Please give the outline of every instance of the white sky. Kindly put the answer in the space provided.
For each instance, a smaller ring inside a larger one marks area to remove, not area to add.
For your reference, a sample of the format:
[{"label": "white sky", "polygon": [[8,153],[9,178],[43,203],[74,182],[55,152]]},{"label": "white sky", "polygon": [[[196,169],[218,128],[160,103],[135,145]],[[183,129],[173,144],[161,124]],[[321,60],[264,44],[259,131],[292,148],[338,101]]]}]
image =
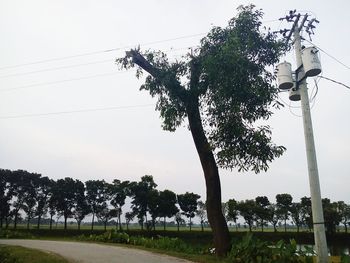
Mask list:
[{"label": "white sky", "polygon": [[[160,190],[167,189],[180,193],[191,191],[199,194],[205,199],[205,186],[201,168],[189,131],[184,126],[173,133],[162,131],[158,113],[154,111],[155,100],[146,93],[138,90],[142,81],[136,79],[133,72],[119,72],[114,62],[115,58],[123,56],[125,49],[117,50],[23,66],[9,67],[33,62],[125,47],[134,47],[140,44],[142,48],[161,49],[176,58],[188,51],[187,47],[196,46],[201,38],[198,34],[208,32],[212,25],[226,26],[227,21],[236,14],[236,7],[249,1],[169,0],[127,1],[47,0],[0,0],[0,169],[23,169],[56,179],[68,176],[85,181],[91,179],[104,179],[110,182],[114,179],[138,181],[145,174],[152,174]],[[221,171],[223,201],[233,198],[240,200],[254,198],[259,195],[267,195],[273,202],[277,193],[290,193],[297,200],[304,195],[309,196],[309,189],[302,119],[292,114],[301,115],[300,109],[286,107],[275,114],[269,123],[273,129],[274,141],[287,147],[287,153],[272,163],[268,172],[257,175],[250,173],[241,174],[236,171]],[[325,80],[320,80],[318,93],[315,100],[312,112],[322,195],[334,201],[343,200],[350,203],[350,138],[350,102],[350,89]],[[349,66],[350,1],[311,1],[257,1],[256,5],[264,10],[266,25],[275,30],[286,27],[277,20],[292,9],[312,13],[320,22],[313,37],[314,43]],[[321,52],[322,75],[350,85],[350,70]],[[133,108],[122,108],[114,110],[8,119],[4,117],[110,107],[141,106]],[[285,58],[295,66],[294,53]],[[189,35],[195,36],[171,41],[162,41]],[[313,80],[309,79],[309,89],[314,88]],[[288,103],[287,93],[280,96]],[[46,70],[59,67],[68,67],[60,70]],[[50,85],[35,85],[49,82],[57,82]],[[70,65],[88,64],[83,66],[69,67]],[[42,71],[37,73],[23,74],[33,71]],[[64,81],[70,79],[81,79],[73,81]]]}]

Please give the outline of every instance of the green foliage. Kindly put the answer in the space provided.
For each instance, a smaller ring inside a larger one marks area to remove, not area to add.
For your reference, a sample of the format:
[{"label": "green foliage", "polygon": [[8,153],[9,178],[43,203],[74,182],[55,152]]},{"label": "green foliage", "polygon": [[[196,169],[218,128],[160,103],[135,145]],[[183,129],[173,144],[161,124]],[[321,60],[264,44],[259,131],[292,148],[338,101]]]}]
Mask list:
[{"label": "green foliage", "polygon": [[241,170],[252,170],[256,172],[268,169],[268,163],[283,153],[286,148],[272,144],[270,127],[252,125],[259,119],[268,119],[272,114],[271,108],[281,105],[276,101],[278,90],[273,84],[274,75],[266,68],[278,62],[279,58],[285,51],[285,45],[276,39],[276,34],[261,28],[262,10],[256,10],[253,5],[240,7],[238,16],[230,20],[226,28],[215,27],[201,40],[200,45],[180,61],[171,62],[165,53],[158,51],[141,51],[137,49],[129,51],[124,58],[118,59],[117,63],[123,68],[128,69],[138,65],[137,78],[144,69],[149,73],[141,89],[149,92],[151,96],[158,98],[156,109],[160,111],[164,130],[175,131],[188,116],[191,125],[191,118],[200,110],[200,122],[204,129],[211,148],[222,168],[237,168]]},{"label": "green foliage", "polygon": [[350,256],[348,255],[341,255],[341,263],[350,263]]},{"label": "green foliage", "polygon": [[28,232],[19,231],[9,230],[0,229],[0,238],[13,239],[29,239],[34,238],[34,236]]},{"label": "green foliage", "polygon": [[288,243],[282,240],[277,242],[276,244],[271,244],[267,242],[255,238],[252,234],[247,234],[242,240],[242,241],[234,244],[228,256],[234,263],[299,263],[312,262],[312,257],[310,256],[314,254],[309,250],[302,251],[297,249],[297,244],[293,239]]},{"label": "green foliage", "polygon": [[88,241],[103,242],[118,243],[122,244],[126,244],[130,243],[130,238],[128,234],[123,232],[116,232],[115,230],[111,230],[99,235],[94,234],[86,235],[83,234],[76,237],[77,240],[82,241]]}]

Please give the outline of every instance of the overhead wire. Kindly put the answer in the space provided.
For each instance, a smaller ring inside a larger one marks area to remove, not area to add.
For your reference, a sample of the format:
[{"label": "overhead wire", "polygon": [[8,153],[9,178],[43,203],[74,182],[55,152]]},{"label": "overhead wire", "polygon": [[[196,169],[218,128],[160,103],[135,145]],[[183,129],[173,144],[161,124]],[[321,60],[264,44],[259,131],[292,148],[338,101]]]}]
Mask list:
[{"label": "overhead wire", "polygon": [[57,67],[50,68],[33,71],[24,72],[20,73],[16,73],[5,75],[0,75],[0,79],[3,78],[13,77],[18,76],[27,75],[44,72],[53,71],[64,69],[72,68],[77,67],[92,65],[110,62],[114,62],[110,59],[106,60],[103,60],[91,62],[84,63]]},{"label": "overhead wire", "polygon": [[90,79],[101,77],[110,76],[122,73],[131,72],[133,71],[115,71],[117,72],[105,73],[88,76],[76,78],[67,79],[54,81],[49,82],[45,82],[27,85],[15,87],[13,88],[6,88],[0,89],[0,92],[16,90],[29,88],[33,87],[50,85],[68,82],[75,81]]},{"label": "overhead wire", "polygon": [[347,88],[348,89],[350,89],[350,86],[349,86],[345,84],[329,78],[322,76],[319,77],[330,81],[331,81],[335,83],[343,86]]},{"label": "overhead wire", "polygon": [[155,106],[155,104],[142,104],[144,105],[139,105],[119,106],[115,106],[99,108],[83,109],[74,110],[66,111],[51,112],[45,113],[24,114],[20,115],[4,116],[0,116],[0,119],[15,119],[22,118],[41,117],[55,115],[69,114],[80,113],[93,112],[102,111],[117,110],[128,109],[143,108],[153,106]]},{"label": "overhead wire", "polygon": [[310,41],[304,38],[302,39],[311,44],[321,51],[334,60],[343,66],[348,69],[350,69],[350,67],[341,61],[330,54],[321,48]]},{"label": "overhead wire", "polygon": [[[67,56],[59,57],[48,59],[41,60],[25,63],[13,65],[8,66],[0,67],[0,70],[15,68],[32,65],[45,63],[49,62],[56,61],[64,60],[74,58],[86,56],[89,56],[102,53],[106,53],[135,47],[135,45],[127,45],[129,46],[118,47],[110,49],[96,51]],[[187,35],[174,38],[172,38],[143,43],[144,44],[139,44],[139,46],[147,46],[155,44],[163,43],[177,40],[201,36],[205,35],[207,33],[196,33],[198,34]]]}]

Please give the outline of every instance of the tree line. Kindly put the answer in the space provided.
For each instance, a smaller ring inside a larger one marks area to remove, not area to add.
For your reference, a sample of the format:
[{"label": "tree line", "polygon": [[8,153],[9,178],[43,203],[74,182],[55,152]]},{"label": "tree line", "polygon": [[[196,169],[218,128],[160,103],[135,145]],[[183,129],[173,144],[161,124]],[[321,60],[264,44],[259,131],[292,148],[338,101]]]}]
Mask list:
[{"label": "tree line", "polygon": [[[15,229],[24,211],[28,228],[32,219],[37,219],[37,228],[40,228],[42,218],[49,218],[51,230],[54,216],[64,218],[64,228],[67,229],[67,220],[71,218],[76,219],[79,230],[82,222],[88,215],[92,215],[91,229],[93,230],[96,218],[104,224],[105,229],[109,221],[116,217],[118,229],[122,228],[121,217],[127,196],[131,199],[131,211],[124,213],[126,228],[132,220],[136,219],[142,228],[155,229],[157,220],[162,220],[164,231],[166,227],[166,218],[173,218],[179,231],[179,226],[184,223],[183,215],[189,219],[190,231],[192,224],[192,220],[195,216],[199,218],[202,230],[207,222],[206,204],[201,200],[198,194],[187,192],[183,194],[177,194],[170,190],[159,191],[152,175],[144,175],[139,182],[114,180],[111,184],[103,180],[89,180],[84,183],[79,180],[75,180],[69,177],[63,179],[53,180],[39,174],[20,170],[13,171],[0,169],[0,228],[8,227],[11,221]],[[277,225],[282,221],[287,232],[287,221],[292,221],[299,232],[300,227],[305,226],[312,230],[312,221],[311,200],[308,196],[301,198],[300,202],[294,202],[291,194],[277,194],[275,203],[271,202],[266,196],[259,196],[254,199],[242,201],[231,199],[222,204],[222,210],[227,222],[234,222],[237,228],[239,220],[243,219],[251,231],[253,227],[261,227],[262,232],[269,223],[277,232]],[[342,201],[332,202],[326,197],[323,202],[326,227],[329,232],[335,232],[336,226],[343,225],[346,232],[350,223],[350,206]]]},{"label": "tree line", "polygon": [[[277,225],[283,223],[285,232],[287,231],[287,222],[294,224],[298,233],[301,227],[306,227],[311,231],[313,227],[311,201],[311,197],[302,197],[299,202],[293,202],[293,197],[287,193],[282,193],[275,196],[275,203],[273,203],[265,196],[259,196],[254,199],[239,201],[232,199],[223,204],[223,210],[227,221],[233,221],[237,225],[237,221],[241,216],[249,228],[251,232],[253,227],[261,227],[261,231],[264,231],[264,227],[269,224],[273,226],[275,232],[277,232]],[[348,232],[348,227],[350,224],[350,205],[343,201],[331,202],[331,200],[327,198],[323,198],[322,201],[326,231],[331,234],[336,232],[337,226],[343,225],[346,233]]]}]

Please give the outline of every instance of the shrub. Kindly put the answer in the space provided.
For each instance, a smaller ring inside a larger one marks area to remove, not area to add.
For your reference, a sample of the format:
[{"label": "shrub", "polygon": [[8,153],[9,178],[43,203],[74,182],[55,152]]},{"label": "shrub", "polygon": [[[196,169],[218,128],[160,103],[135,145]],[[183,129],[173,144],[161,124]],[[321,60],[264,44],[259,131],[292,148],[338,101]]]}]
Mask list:
[{"label": "shrub", "polygon": [[27,232],[22,232],[11,230],[6,230],[0,229],[0,238],[12,239],[13,238],[29,239],[34,238],[34,236]]},{"label": "shrub", "polygon": [[248,234],[239,242],[233,245],[231,250],[228,256],[232,262],[237,263],[305,263],[312,262],[312,258],[313,252],[309,250],[302,251],[297,249],[297,245],[294,239],[287,243],[282,240],[273,245],[265,241],[262,241],[256,238],[252,234]]}]

